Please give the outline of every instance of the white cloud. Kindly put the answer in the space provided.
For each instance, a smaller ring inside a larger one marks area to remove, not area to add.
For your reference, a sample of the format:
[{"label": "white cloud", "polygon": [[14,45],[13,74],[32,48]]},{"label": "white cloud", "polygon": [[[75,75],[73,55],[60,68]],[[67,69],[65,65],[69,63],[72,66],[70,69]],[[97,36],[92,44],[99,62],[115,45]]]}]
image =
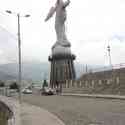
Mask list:
[{"label": "white cloud", "polygon": [[2,55],[3,51],[1,49],[0,51],[0,55]]}]

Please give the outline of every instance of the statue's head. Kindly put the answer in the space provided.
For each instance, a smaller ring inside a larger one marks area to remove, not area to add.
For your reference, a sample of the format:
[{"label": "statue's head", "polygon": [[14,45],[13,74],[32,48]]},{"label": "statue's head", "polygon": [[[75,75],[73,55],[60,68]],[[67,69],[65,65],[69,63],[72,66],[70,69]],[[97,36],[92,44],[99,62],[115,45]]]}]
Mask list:
[{"label": "statue's head", "polygon": [[63,0],[57,0],[57,4],[63,4]]},{"label": "statue's head", "polygon": [[57,4],[59,4],[59,1],[61,0],[57,0]]}]

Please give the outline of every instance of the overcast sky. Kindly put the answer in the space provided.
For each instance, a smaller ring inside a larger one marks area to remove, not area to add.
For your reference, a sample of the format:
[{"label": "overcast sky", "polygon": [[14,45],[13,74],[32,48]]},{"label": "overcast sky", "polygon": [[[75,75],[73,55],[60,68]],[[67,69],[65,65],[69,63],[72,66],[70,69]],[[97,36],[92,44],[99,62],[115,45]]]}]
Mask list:
[{"label": "overcast sky", "polygon": [[[125,0],[71,0],[71,4],[67,9],[67,17],[66,28],[67,36],[72,45],[71,49],[73,53],[77,56],[76,62],[79,62],[85,64],[108,65],[108,58],[107,47],[109,43],[111,47],[111,55],[113,64],[121,63],[125,63],[125,4]],[[54,26],[55,17],[47,22],[45,24],[44,20],[51,6],[55,5],[56,0],[1,0],[0,3],[0,63],[16,62],[17,58],[17,17],[13,15],[8,14],[3,11],[10,10],[14,12],[20,12],[22,15],[29,14],[32,16],[29,18],[21,18],[20,23],[21,21],[21,29],[22,51],[22,57],[23,61],[35,61],[48,62],[48,55],[50,55],[52,46],[56,40],[56,36]]]}]

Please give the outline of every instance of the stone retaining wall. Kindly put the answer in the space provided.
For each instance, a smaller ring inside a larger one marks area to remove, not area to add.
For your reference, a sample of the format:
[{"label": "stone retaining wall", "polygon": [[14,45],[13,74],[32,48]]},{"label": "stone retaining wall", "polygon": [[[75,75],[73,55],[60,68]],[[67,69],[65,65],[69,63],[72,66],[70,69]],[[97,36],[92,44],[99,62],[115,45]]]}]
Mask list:
[{"label": "stone retaining wall", "polygon": [[3,97],[5,96],[0,96],[0,125],[21,125],[20,116],[20,107],[19,103],[15,100],[11,98]]},{"label": "stone retaining wall", "polygon": [[0,101],[0,125],[8,125],[8,120],[11,119],[12,119],[13,115],[13,113],[6,104]]},{"label": "stone retaining wall", "polygon": [[64,82],[63,88],[63,92],[67,92],[68,94],[68,92],[79,93],[85,93],[89,94],[91,93],[108,94],[125,94],[125,68],[121,68],[123,69],[118,69],[106,71],[91,73],[85,74],[81,76],[82,77],[75,81],[69,81],[67,80],[65,84]]}]

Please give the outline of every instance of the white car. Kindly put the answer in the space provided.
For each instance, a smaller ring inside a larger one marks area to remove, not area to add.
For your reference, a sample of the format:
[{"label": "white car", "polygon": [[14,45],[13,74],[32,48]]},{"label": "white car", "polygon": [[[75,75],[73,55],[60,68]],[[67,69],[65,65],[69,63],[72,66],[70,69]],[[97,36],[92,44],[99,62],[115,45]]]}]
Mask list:
[{"label": "white car", "polygon": [[54,93],[55,93],[53,89],[49,87],[44,87],[41,92],[42,95],[54,95]]},{"label": "white car", "polygon": [[32,94],[32,90],[25,88],[27,89],[22,90],[22,93],[27,94]]}]

